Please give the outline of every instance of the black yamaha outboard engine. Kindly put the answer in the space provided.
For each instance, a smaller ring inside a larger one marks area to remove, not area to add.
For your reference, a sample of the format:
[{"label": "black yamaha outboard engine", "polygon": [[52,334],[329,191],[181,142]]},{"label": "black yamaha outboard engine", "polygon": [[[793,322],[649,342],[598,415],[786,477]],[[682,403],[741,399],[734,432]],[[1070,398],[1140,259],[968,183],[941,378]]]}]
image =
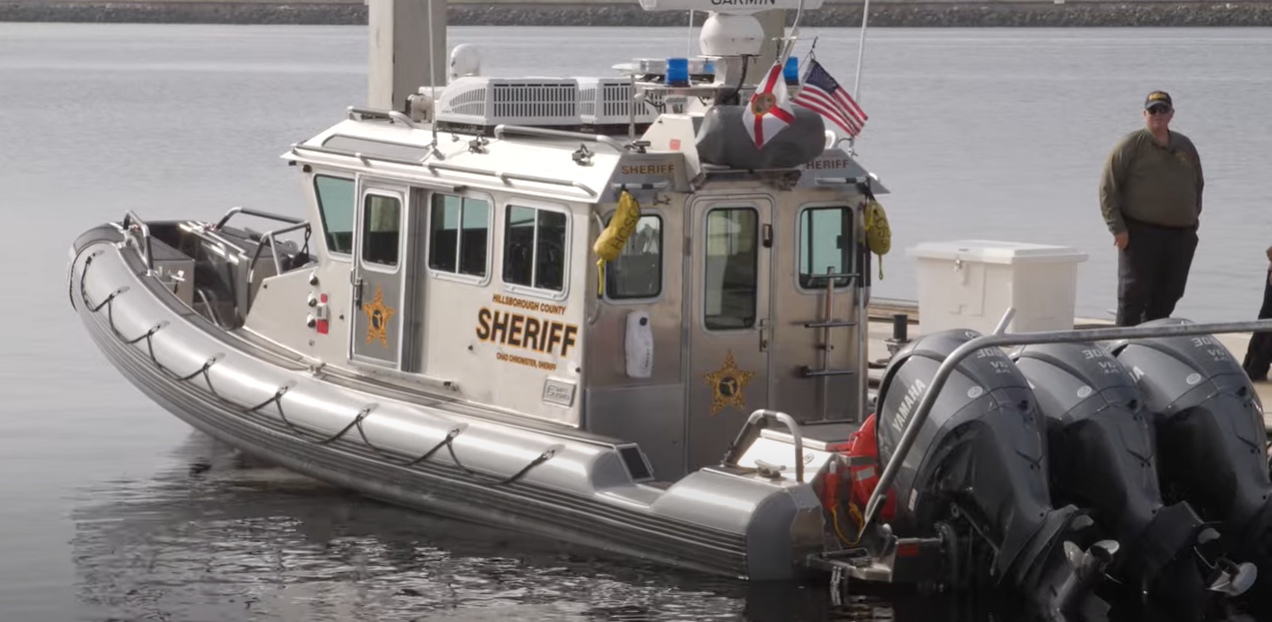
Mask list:
[{"label": "black yamaha outboard engine", "polygon": [[[962,360],[944,386],[891,486],[898,503],[893,525],[897,534],[939,535],[951,543],[947,577],[960,584],[993,585],[1016,590],[1050,620],[1083,620],[1082,610],[1093,605],[1092,590],[1117,548],[1116,542],[1102,542],[1085,552],[1072,541],[1094,522],[1076,507],[1053,508],[1048,481],[1048,468],[1042,418],[1026,379],[999,348],[987,348]],[[880,460],[887,464],[943,360],[962,344],[980,335],[974,331],[952,330],[923,336],[896,352],[879,387],[877,433]],[[971,578],[958,574],[966,569],[981,569],[981,575]]]},{"label": "black yamaha outboard engine", "polygon": [[[1203,621],[1216,594],[1233,595],[1220,589],[1208,590],[1209,585],[1230,586],[1234,575],[1216,567],[1233,565],[1206,561],[1202,549],[1214,549],[1219,534],[1206,525],[1186,501],[1165,506],[1159,486],[1152,413],[1144,408],[1141,395],[1129,372],[1105,349],[1093,343],[1030,344],[1011,354],[1018,368],[1028,380],[1047,423],[1053,502],[1088,508],[1103,534],[1118,541],[1123,547],[1108,571],[1127,588],[1134,608],[1147,608],[1153,620]],[[1217,551],[1206,551],[1212,557],[1218,557]]]},{"label": "black yamaha outboard engine", "polygon": [[[1187,500],[1203,519],[1220,523],[1224,547],[1234,560],[1253,562],[1259,569],[1258,586],[1249,593],[1262,601],[1272,600],[1272,483],[1269,478],[1265,427],[1255,391],[1243,369],[1224,345],[1211,335],[1162,337],[1117,341],[1108,348],[1133,375],[1144,397],[1146,408],[1157,414],[1156,427],[1160,477],[1165,500]],[[1166,319],[1143,323],[1141,327],[1187,323],[1180,319]],[[1242,575],[1239,580],[1247,583],[1254,578]]]}]

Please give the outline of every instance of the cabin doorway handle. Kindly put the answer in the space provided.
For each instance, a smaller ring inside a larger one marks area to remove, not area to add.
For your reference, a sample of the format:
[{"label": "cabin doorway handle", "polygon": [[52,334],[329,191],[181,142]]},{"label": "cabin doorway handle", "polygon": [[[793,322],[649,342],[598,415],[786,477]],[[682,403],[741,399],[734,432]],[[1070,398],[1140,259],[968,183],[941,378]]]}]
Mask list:
[{"label": "cabin doorway handle", "polygon": [[767,318],[761,318],[757,321],[759,344],[759,352],[766,352],[768,348],[767,332],[769,328],[769,322]]},{"label": "cabin doorway handle", "polygon": [[353,285],[353,297],[355,306],[360,305],[362,301],[363,281],[362,277],[355,277]]}]

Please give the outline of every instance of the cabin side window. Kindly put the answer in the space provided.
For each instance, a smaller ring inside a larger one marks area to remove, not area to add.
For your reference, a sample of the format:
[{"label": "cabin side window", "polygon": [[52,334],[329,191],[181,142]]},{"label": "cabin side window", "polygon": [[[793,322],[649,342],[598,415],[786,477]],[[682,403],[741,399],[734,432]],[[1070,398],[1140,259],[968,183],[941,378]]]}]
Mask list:
[{"label": "cabin side window", "polygon": [[363,264],[383,266],[387,268],[394,268],[398,265],[400,253],[401,203],[396,197],[376,194],[367,194],[364,199],[362,219],[363,229],[361,243],[361,257]]},{"label": "cabin side window", "polygon": [[484,278],[488,271],[488,250],[490,235],[491,207],[489,202],[479,199],[436,193],[432,197],[429,240],[429,268],[438,272]]},{"label": "cabin side window", "polygon": [[355,198],[355,182],[351,179],[319,174],[314,176],[313,181],[328,253],[340,255],[351,255],[353,248],[353,241]]},{"label": "cabin side window", "polygon": [[[797,249],[799,270],[798,279],[799,286],[804,289],[814,289],[825,288],[827,284],[827,273],[842,274],[852,269],[853,210],[846,206],[808,207],[799,214],[799,240]],[[849,283],[848,277],[835,278],[834,287],[847,287]]]},{"label": "cabin side window", "polygon": [[566,256],[567,215],[563,212],[513,205],[508,205],[506,211],[504,242],[503,281],[508,284],[558,292],[564,291]]},{"label": "cabin side window", "polygon": [[706,244],[704,274],[704,326],[709,330],[749,329],[755,325],[757,313],[758,271],[758,212],[752,208],[718,208],[709,210],[706,219]]},{"label": "cabin side window", "polygon": [[661,293],[663,264],[663,256],[661,250],[663,245],[662,220],[659,215],[646,214],[640,217],[618,256],[605,264],[605,297],[614,300],[623,300],[657,298]]}]

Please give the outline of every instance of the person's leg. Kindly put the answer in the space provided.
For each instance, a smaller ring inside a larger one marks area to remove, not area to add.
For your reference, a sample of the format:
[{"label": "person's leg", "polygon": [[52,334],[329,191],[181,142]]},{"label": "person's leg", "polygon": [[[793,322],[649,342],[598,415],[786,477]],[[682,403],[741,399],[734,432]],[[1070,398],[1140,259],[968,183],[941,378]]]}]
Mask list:
[{"label": "person's leg", "polygon": [[[1252,380],[1266,380],[1272,364],[1272,333],[1266,332],[1256,332],[1252,334],[1242,366]],[[1265,319],[1272,318],[1272,268],[1264,276],[1264,290],[1263,301],[1257,319]]]},{"label": "person's leg", "polygon": [[1183,297],[1198,241],[1196,233],[1190,230],[1159,230],[1157,234],[1157,277],[1146,308],[1146,321],[1170,317],[1179,301]]},{"label": "person's leg", "polygon": [[1116,318],[1116,324],[1123,327],[1134,326],[1143,322],[1155,279],[1154,250],[1156,243],[1151,232],[1146,228],[1130,225],[1127,248],[1118,250],[1118,304]]},{"label": "person's leg", "polygon": [[1256,319],[1265,319],[1272,318],[1272,267],[1269,267],[1268,271],[1264,273],[1264,294],[1262,303],[1260,310]]}]

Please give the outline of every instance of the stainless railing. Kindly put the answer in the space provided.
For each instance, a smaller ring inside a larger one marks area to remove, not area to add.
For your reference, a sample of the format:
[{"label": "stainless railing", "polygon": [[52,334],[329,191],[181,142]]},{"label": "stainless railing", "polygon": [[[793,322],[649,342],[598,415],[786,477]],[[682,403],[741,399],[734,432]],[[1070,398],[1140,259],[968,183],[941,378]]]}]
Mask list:
[{"label": "stainless railing", "polygon": [[[346,150],[315,146],[310,146],[297,143],[291,146],[292,152],[307,151],[329,155],[355,158],[365,165],[375,161],[411,166],[423,166],[427,158],[417,160],[408,158],[401,158]],[[412,186],[438,190],[446,192],[453,192],[464,187],[452,184],[444,185],[433,182],[427,182],[411,181]],[[406,144],[404,143],[389,143],[393,144]]]},{"label": "stainless railing", "polygon": [[896,450],[884,469],[867,503],[859,535],[863,535],[870,526],[886,493],[916,440],[919,432],[928,417],[944,385],[960,362],[974,352],[991,347],[1060,343],[1090,342],[1159,337],[1203,335],[1265,331],[1272,331],[1272,319],[1213,323],[1193,323],[1158,326],[1145,326],[1006,333],[1005,328],[1014,314],[1014,309],[1009,309],[1000,321],[994,333],[974,338],[962,344],[944,359],[925,392],[912,418],[908,421]]},{"label": "stainless railing", "polygon": [[139,243],[138,250],[142,257],[147,269],[147,275],[153,272],[154,268],[153,263],[153,257],[150,231],[148,225],[137,216],[132,210],[128,210],[121,224],[125,234],[131,237],[134,231],[140,233],[142,239]]},{"label": "stainless railing", "polygon": [[291,224],[299,224],[308,222],[303,219],[250,209],[236,206],[229,209],[217,223],[210,228],[215,229],[222,229],[236,214],[241,214],[279,221]]},{"label": "stainless railing", "polygon": [[[304,243],[300,250],[308,253],[308,245],[312,232],[311,224],[303,219],[239,207],[232,207],[215,224],[204,226],[202,233],[246,257],[247,253],[245,248],[229,239],[222,233],[223,227],[235,216],[240,214],[287,223],[286,226],[270,230],[261,235],[260,239],[251,255],[247,273],[244,275],[245,301],[247,308],[251,303],[251,286],[255,276],[255,267],[266,244],[271,248],[275,274],[283,274],[282,256],[277,249],[278,236],[300,230],[305,230]],[[148,276],[154,275],[154,263],[151,231],[148,225],[133,210],[128,210],[119,226],[126,238],[136,244],[138,252],[146,267]]]},{"label": "stainless railing", "polygon": [[554,138],[566,138],[582,140],[610,146],[621,153],[627,151],[621,142],[611,137],[604,135],[536,127],[500,124],[494,128],[494,137],[501,140],[504,134],[518,134],[526,136],[532,136]]},{"label": "stainless railing", "polygon": [[497,171],[453,164],[434,162],[428,162],[423,165],[431,171],[438,170],[444,170],[463,173],[496,177],[507,186],[510,180],[520,180],[560,186],[574,187],[582,190],[590,196],[597,197],[597,192],[585,184],[574,180],[552,178],[519,173]]},{"label": "stainless railing", "polygon": [[[253,297],[252,284],[255,280],[256,266],[263,249],[268,245],[272,253],[275,275],[283,274],[282,257],[277,248],[277,236],[304,229],[304,244],[301,250],[307,252],[309,242],[312,232],[310,223],[303,219],[267,212],[249,209],[235,206],[229,209],[217,223],[208,228],[212,232],[220,231],[234,216],[240,214],[288,223],[286,226],[270,230],[262,234],[249,260],[247,273],[244,278],[246,301],[244,313],[250,308]],[[240,253],[245,252],[240,248]]]},{"label": "stainless railing", "polygon": [[771,419],[784,424],[790,432],[794,442],[796,481],[804,483],[804,467],[803,438],[801,429],[796,421],[790,416],[782,412],[765,409],[760,409],[752,412],[734,440],[726,454],[722,463],[727,466],[738,466],[737,462],[741,457],[741,453],[746,449],[743,445],[750,429],[763,419]]},{"label": "stainless railing", "polygon": [[401,123],[407,127],[412,129],[416,127],[413,121],[405,114],[399,111],[367,108],[361,107],[350,106],[346,109],[349,120],[360,121],[369,118],[387,119],[391,121]]}]

